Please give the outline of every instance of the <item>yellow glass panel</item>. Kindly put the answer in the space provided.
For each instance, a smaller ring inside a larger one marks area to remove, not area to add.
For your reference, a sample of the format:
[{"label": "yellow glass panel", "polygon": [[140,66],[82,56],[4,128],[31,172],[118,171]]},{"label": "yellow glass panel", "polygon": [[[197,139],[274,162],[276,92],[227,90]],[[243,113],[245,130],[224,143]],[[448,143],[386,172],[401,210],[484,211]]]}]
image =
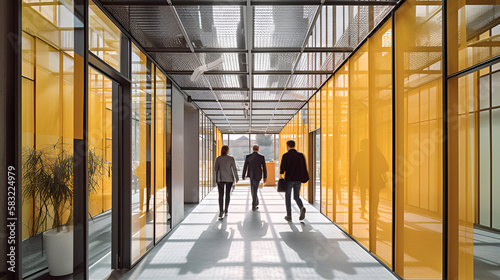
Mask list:
[{"label": "yellow glass panel", "polygon": [[316,97],[315,102],[316,100],[315,108],[315,112],[316,118],[315,125],[316,123],[315,129],[317,129],[321,127],[321,94],[316,94]]},{"label": "yellow glass panel", "polygon": [[[22,160],[23,164],[22,231],[23,247],[30,249],[30,258],[23,258],[22,273],[26,277],[46,268],[46,256],[40,233],[62,225],[71,226],[72,197],[67,197],[68,201],[57,206],[57,201],[48,198],[53,196],[47,193],[41,198],[42,193],[57,186],[43,181],[37,174],[33,174],[34,168],[29,168],[33,162],[28,162],[36,152],[37,158],[43,160],[44,168],[50,173],[53,168],[61,167],[57,159],[72,160],[75,131],[82,131],[82,125],[74,120],[82,117],[83,113],[75,108],[81,109],[83,102],[75,102],[75,95],[81,93],[83,88],[75,85],[75,77],[83,80],[84,68],[74,66],[74,26],[73,3],[68,1],[36,1],[22,1],[22,31],[19,38],[4,38],[5,41],[11,39],[22,44],[21,71],[22,75],[21,86],[22,102],[21,106],[22,121],[21,125],[22,131]],[[73,182],[71,177],[66,180],[64,185],[71,189]],[[60,15],[64,15],[67,22],[62,22]],[[37,193],[28,194],[29,188]],[[29,184],[30,179],[37,184]],[[69,176],[74,175],[70,171]]]},{"label": "yellow glass panel", "polygon": [[370,87],[369,97],[370,101],[369,126],[370,132],[370,162],[370,251],[391,267],[392,253],[392,150],[392,74],[391,70],[392,56],[392,34],[391,23],[387,22],[370,39],[369,63]]},{"label": "yellow glass panel", "polygon": [[442,277],[442,135],[442,97],[441,54],[442,38],[441,5],[431,5],[425,2],[414,0],[407,0],[395,13],[396,65],[396,164],[397,168],[396,219],[396,272],[404,278],[437,279]]},{"label": "yellow glass panel", "polygon": [[448,73],[451,74],[475,65],[496,56],[500,55],[500,29],[498,12],[500,8],[500,1],[496,0],[487,1],[475,0],[460,1],[454,0],[447,0],[448,38]]},{"label": "yellow glass panel", "polygon": [[[335,77],[331,77],[327,84],[327,95],[325,98],[325,108],[322,107],[322,118],[326,118],[327,126],[322,129],[326,131],[326,141],[325,145],[326,151],[326,159],[333,159],[335,154],[334,137],[334,117],[335,95],[335,86],[334,88]],[[326,165],[326,183],[325,188],[321,187],[323,192],[321,200],[325,206],[322,205],[322,209],[327,216],[335,222],[336,216],[336,211],[337,195],[335,185],[335,165],[336,163],[331,160],[324,160],[321,157],[321,166]],[[323,142],[321,148],[323,151]]]},{"label": "yellow glass panel", "polygon": [[89,72],[89,96],[88,133],[88,147],[98,158],[106,168],[106,170],[93,190],[89,191],[89,214],[91,217],[111,209],[111,191],[112,187],[111,182],[111,167],[112,157],[111,153],[112,149],[111,145],[112,141],[112,117],[111,110],[107,108],[112,99],[112,81],[90,67]]},{"label": "yellow glass panel", "polygon": [[22,34],[22,75],[27,78],[32,79],[34,79],[35,63],[35,38],[28,34],[24,32]]},{"label": "yellow glass panel", "polygon": [[[23,151],[29,148],[34,148],[35,134],[35,120],[34,115],[35,111],[34,88],[34,82],[28,79],[24,78],[22,80],[22,143]],[[23,223],[22,236],[23,240],[33,235],[33,230],[34,226],[31,224],[34,207],[34,199],[30,197],[23,197],[22,214]],[[24,51],[23,56],[24,58]]]},{"label": "yellow glass panel", "polygon": [[35,89],[36,97],[35,120],[37,120],[36,128],[37,132],[36,143],[37,148],[43,148],[58,143],[60,139],[62,122],[61,111],[62,97],[61,99],[60,66],[61,55],[59,51],[38,39],[36,41],[36,78]]},{"label": "yellow glass panel", "polygon": [[120,71],[120,41],[121,33],[118,27],[116,27],[112,21],[105,15],[95,3],[91,0],[89,3],[89,49],[90,51],[112,67],[119,71]]},{"label": "yellow glass panel", "polygon": [[350,233],[349,214],[350,205],[349,188],[349,162],[350,158],[349,151],[349,67],[347,63],[335,73],[335,86],[334,107],[333,111],[334,115],[334,132],[333,130],[334,155],[332,159],[333,164],[333,168],[335,196],[335,222],[345,230]]},{"label": "yellow glass panel", "polygon": [[309,125],[310,131],[312,131],[316,129],[316,95],[315,95],[309,100],[308,105],[309,115]]},{"label": "yellow glass panel", "polygon": [[333,206],[330,202],[332,201],[331,193],[329,191],[327,187],[328,183],[328,161],[327,152],[333,147],[329,147],[327,143],[328,130],[327,129],[327,123],[328,119],[325,113],[331,105],[327,96],[328,92],[326,86],[323,86],[320,91],[315,94],[322,97],[319,98],[321,101],[320,112],[321,112],[320,123],[321,130],[316,133],[320,133],[320,150],[320,158],[321,162],[320,167],[320,185],[322,196],[326,197],[322,206],[323,212],[326,216],[332,220],[334,220],[333,213]]},{"label": "yellow glass panel", "polygon": [[350,72],[349,99],[350,125],[350,132],[351,180],[350,179],[352,194],[352,236],[356,238],[359,242],[367,248],[369,248],[369,222],[371,211],[370,199],[371,195],[370,176],[370,166],[369,162],[370,158],[369,119],[370,102],[369,97],[369,75],[368,71],[369,53],[369,44],[365,43],[353,56],[349,61]]}]

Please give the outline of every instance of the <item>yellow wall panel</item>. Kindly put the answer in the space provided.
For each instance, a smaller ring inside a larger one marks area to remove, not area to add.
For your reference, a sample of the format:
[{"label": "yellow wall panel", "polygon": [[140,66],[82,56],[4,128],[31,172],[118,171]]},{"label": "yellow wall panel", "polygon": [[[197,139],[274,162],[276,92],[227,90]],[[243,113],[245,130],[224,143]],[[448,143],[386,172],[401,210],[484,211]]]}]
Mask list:
[{"label": "yellow wall panel", "polygon": [[500,1],[460,0],[447,0],[448,32],[448,74],[452,74],[459,71],[485,61],[493,57],[500,55],[500,42],[498,39],[500,36],[500,31],[497,13],[500,8]]},{"label": "yellow wall panel", "polygon": [[349,149],[349,66],[346,64],[339,69],[335,75],[334,129],[333,133],[334,141],[333,139],[335,149],[333,161],[334,165],[334,186],[336,195],[335,212],[335,222],[345,230],[350,233],[349,213],[351,202],[349,183],[350,168],[349,163],[350,158]]},{"label": "yellow wall panel", "polygon": [[391,23],[387,22],[370,39],[369,61],[370,89],[369,97],[370,103],[369,123],[370,161],[370,250],[390,267],[392,264],[392,194],[392,124],[392,42],[392,32]]},{"label": "yellow wall panel", "polygon": [[[326,159],[334,159],[336,148],[334,142],[334,131],[335,127],[334,122],[335,89],[334,85],[335,78],[331,77],[327,84],[327,94],[325,97],[325,108],[322,107],[322,118],[326,118],[326,127],[323,127],[323,130],[326,130],[326,140],[325,144],[326,152],[322,157],[326,155]],[[322,161],[321,162],[321,166],[326,165],[326,183],[325,188],[322,187],[322,191],[325,195],[321,194],[321,200],[324,206],[322,204],[322,211],[333,221],[335,221],[336,215],[336,208],[337,198],[338,198],[335,186],[335,169],[336,163],[330,160]],[[323,146],[321,146],[322,152],[323,150]]]},{"label": "yellow wall panel", "polygon": [[440,73],[442,37],[441,6],[413,0],[407,0],[395,13],[396,65],[396,144],[397,172],[396,247],[396,272],[405,278],[437,279],[442,277],[442,189],[442,130],[441,107],[439,101],[442,97],[441,86],[442,81]]},{"label": "yellow wall panel", "polygon": [[352,236],[367,248],[369,248],[369,235],[370,201],[370,166],[369,161],[370,157],[369,132],[369,85],[368,65],[369,57],[369,44],[365,43],[355,54],[349,61],[350,74],[349,95],[350,129],[350,167],[351,175],[350,186],[352,194]]}]

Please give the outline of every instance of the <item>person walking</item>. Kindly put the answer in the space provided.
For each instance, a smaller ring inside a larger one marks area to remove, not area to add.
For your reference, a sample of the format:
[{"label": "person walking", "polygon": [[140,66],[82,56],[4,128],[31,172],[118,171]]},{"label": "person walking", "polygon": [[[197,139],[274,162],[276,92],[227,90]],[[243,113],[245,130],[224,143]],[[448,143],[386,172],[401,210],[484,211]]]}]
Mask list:
[{"label": "person walking", "polygon": [[291,213],[291,193],[293,189],[293,197],[300,209],[300,213],[299,220],[303,220],[305,218],[306,208],[304,207],[300,197],[300,191],[301,183],[307,182],[309,178],[305,159],[304,155],[295,149],[295,141],[290,140],[286,142],[288,151],[282,156],[280,166],[280,174],[285,174],[286,190],[285,195],[286,213],[285,220],[290,221],[292,220]]},{"label": "person walking", "polygon": [[243,169],[242,178],[244,181],[247,174],[250,179],[251,184],[252,204],[252,210],[255,211],[258,207],[259,202],[257,194],[260,181],[263,178],[265,184],[267,181],[267,173],[265,157],[259,153],[259,146],[254,144],[253,149],[253,153],[246,156]]},{"label": "person walking", "polygon": [[[223,218],[223,214],[228,215],[228,208],[230,200],[231,188],[234,182],[238,183],[238,177],[237,170],[234,158],[228,155],[229,149],[228,145],[224,145],[221,149],[221,155],[216,158],[214,169],[216,174],[216,181],[218,186],[219,200],[219,208],[220,212],[219,217],[221,219]],[[224,189],[225,191],[225,207],[223,207],[224,197]]]}]

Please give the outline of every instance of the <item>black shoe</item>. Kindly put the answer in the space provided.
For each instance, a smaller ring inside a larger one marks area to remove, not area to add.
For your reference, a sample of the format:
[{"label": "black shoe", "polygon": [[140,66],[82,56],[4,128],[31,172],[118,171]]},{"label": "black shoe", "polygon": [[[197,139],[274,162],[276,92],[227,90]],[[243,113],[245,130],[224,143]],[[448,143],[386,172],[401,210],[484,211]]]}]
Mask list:
[{"label": "black shoe", "polygon": [[300,213],[299,220],[303,220],[305,218],[306,208],[304,207],[302,207],[300,211]]},{"label": "black shoe", "polygon": [[227,211],[224,213],[226,217],[228,216],[228,212]]},{"label": "black shoe", "polygon": [[290,216],[285,216],[285,218],[284,219],[290,222],[291,220],[292,222],[292,217]]},{"label": "black shoe", "polygon": [[254,211],[258,209],[258,206],[253,206],[252,209],[252,211]]},{"label": "black shoe", "polygon": [[219,217],[219,219],[222,219],[223,217],[223,212],[220,212]]}]

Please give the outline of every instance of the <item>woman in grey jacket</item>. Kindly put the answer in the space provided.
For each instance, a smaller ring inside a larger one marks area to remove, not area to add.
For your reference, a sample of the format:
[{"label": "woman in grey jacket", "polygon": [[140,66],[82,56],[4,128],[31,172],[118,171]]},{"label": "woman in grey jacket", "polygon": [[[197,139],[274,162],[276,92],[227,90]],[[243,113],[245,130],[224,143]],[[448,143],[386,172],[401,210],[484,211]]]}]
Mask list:
[{"label": "woman in grey jacket", "polygon": [[[230,191],[235,179],[238,184],[238,177],[237,170],[234,158],[228,155],[229,147],[225,144],[221,149],[221,156],[217,157],[215,163],[215,172],[219,195],[219,205],[220,211],[219,218],[223,218],[223,214],[228,215],[228,208],[230,200]],[[225,208],[223,208],[224,194],[224,184],[225,186],[225,191],[226,195],[225,204]]]}]

